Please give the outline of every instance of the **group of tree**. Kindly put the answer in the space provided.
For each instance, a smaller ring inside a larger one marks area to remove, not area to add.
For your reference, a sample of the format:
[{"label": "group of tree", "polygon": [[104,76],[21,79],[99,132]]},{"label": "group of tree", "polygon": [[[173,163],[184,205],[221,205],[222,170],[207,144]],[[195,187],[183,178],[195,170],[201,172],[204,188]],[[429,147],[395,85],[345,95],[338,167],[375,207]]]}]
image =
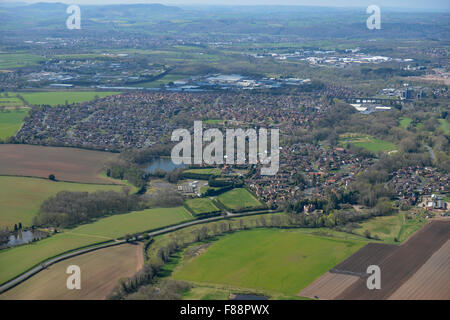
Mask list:
[{"label": "group of tree", "polygon": [[147,205],[143,199],[139,196],[134,194],[129,195],[129,189],[125,187],[123,192],[107,191],[98,191],[90,193],[86,192],[74,192],[62,191],[43,202],[38,213],[34,219],[33,224],[39,226],[43,226],[66,227],[87,222],[93,219],[108,215],[115,214],[124,213],[145,208]]},{"label": "group of tree", "polygon": [[136,165],[130,164],[123,161],[116,161],[114,162],[109,162],[106,166],[106,175],[112,178],[122,180],[126,180],[133,185],[139,188],[143,188],[146,184],[146,176],[145,171],[140,168]]}]

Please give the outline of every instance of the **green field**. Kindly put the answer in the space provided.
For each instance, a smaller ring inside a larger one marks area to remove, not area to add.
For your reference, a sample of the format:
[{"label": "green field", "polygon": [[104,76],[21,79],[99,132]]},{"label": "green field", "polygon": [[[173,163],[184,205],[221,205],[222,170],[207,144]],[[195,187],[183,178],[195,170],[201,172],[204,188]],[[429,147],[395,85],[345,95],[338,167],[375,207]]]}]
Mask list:
[{"label": "green field", "polygon": [[181,79],[186,78],[186,75],[168,74],[157,80],[149,82],[140,83],[135,86],[141,87],[152,88],[158,88],[162,85],[166,85],[170,82],[173,82]]},{"label": "green field", "polygon": [[266,291],[294,296],[301,290],[331,268],[362,247],[365,241],[343,240],[305,234],[300,230],[256,229],[254,230],[238,232],[227,235],[212,244],[203,254],[181,262],[180,266],[173,271],[172,278],[198,283],[219,284]]},{"label": "green field", "polygon": [[96,95],[100,98],[112,95],[119,94],[119,92],[106,92],[84,91],[58,91],[54,92],[30,92],[10,93],[10,95],[19,94],[30,104],[35,105],[47,104],[53,106],[67,103],[76,103],[83,102],[95,99]]},{"label": "green field", "polygon": [[14,136],[21,126],[24,118],[28,115],[29,108],[23,108],[19,109],[15,109],[3,111],[0,111],[0,140],[4,140],[9,137]]},{"label": "green field", "polygon": [[207,213],[220,211],[220,209],[208,198],[193,198],[195,199],[190,199],[185,202],[186,206],[195,214],[193,215],[199,215]]},{"label": "green field", "polygon": [[250,192],[243,188],[237,188],[226,192],[218,196],[217,199],[227,208],[233,210],[239,210],[248,208],[257,207],[261,206],[261,204]]},{"label": "green field", "polygon": [[200,169],[190,169],[183,172],[190,173],[198,174],[211,175],[220,175],[221,172],[219,168],[204,168]]},{"label": "green field", "polygon": [[447,120],[443,119],[438,119],[438,120],[440,124],[439,128],[440,128],[447,134],[449,134],[450,132],[450,124]]},{"label": "green field", "polygon": [[397,149],[396,145],[388,141],[383,140],[374,138],[370,136],[364,135],[347,134],[342,136],[341,134],[340,143],[350,143],[358,147],[363,148],[375,153],[380,152],[378,151],[385,152],[392,151]]},{"label": "green field", "polygon": [[0,53],[0,70],[2,69],[6,69],[22,67],[30,65],[35,65],[36,63],[44,59],[41,56],[29,54],[17,53]]},{"label": "green field", "polygon": [[222,124],[224,120],[218,119],[206,119],[208,120],[203,120],[203,123],[208,124],[213,124],[215,125]]},{"label": "green field", "polygon": [[101,219],[93,223],[82,225],[67,232],[74,234],[80,234],[92,236],[101,236],[109,239],[121,237],[128,233],[133,233],[142,232],[153,229],[157,229],[169,225],[177,224],[184,221],[192,220],[192,215],[183,207],[177,207],[175,208],[155,208],[123,214],[115,215]]},{"label": "green field", "polygon": [[407,129],[411,123],[412,121],[412,119],[411,118],[401,117],[399,123],[400,127],[404,128],[402,129]]},{"label": "green field", "polygon": [[30,226],[33,218],[37,213],[43,201],[61,191],[83,191],[92,192],[98,190],[110,190],[121,191],[123,186],[89,184],[60,182],[56,182],[44,179],[22,177],[4,176],[0,176],[0,226],[6,226],[11,227],[20,222],[25,226]]},{"label": "green field", "polygon": [[421,215],[417,215],[411,219],[407,219],[405,213],[400,213],[395,215],[376,217],[368,220],[360,224],[360,227],[353,230],[354,233],[363,236],[365,231],[368,230],[373,238],[376,236],[381,240],[388,243],[395,243],[395,237],[400,242],[404,241],[422,226],[426,221]]},{"label": "green field", "polygon": [[193,218],[183,206],[176,208],[158,208],[112,216],[84,225],[68,230],[31,244],[24,245],[0,251],[0,264],[2,268],[0,275],[0,283],[7,281],[31,268],[35,265],[51,257],[59,255],[67,251],[120,237],[130,233],[141,232],[183,222]]},{"label": "green field", "polygon": [[18,98],[14,95],[8,95],[8,96],[0,94],[0,107],[15,107],[22,106],[23,104],[23,102]]}]

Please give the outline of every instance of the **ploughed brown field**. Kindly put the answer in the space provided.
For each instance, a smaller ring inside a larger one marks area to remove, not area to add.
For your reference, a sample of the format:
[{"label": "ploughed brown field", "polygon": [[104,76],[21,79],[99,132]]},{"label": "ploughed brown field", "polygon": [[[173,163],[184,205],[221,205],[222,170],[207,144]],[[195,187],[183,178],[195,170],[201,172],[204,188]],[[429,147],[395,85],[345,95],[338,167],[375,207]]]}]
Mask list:
[{"label": "ploughed brown field", "polygon": [[54,174],[57,180],[66,181],[88,183],[110,184],[117,183],[101,174],[105,163],[118,158],[118,154],[105,152],[63,147],[51,147],[15,144],[5,144],[0,146],[0,175],[9,175],[48,178],[49,174]]},{"label": "ploughed brown field", "polygon": [[[432,255],[444,245],[450,237],[450,221],[435,221],[427,224],[404,243],[386,257],[381,259],[377,264],[381,270],[381,290],[368,290],[366,283],[366,278],[361,278],[355,283],[346,289],[341,295],[337,296],[337,299],[364,299],[376,300],[387,299],[422,267]],[[447,268],[446,272],[450,271]]]},{"label": "ploughed brown field", "polygon": [[413,299],[416,300],[450,300],[450,240],[448,240],[439,250],[435,252],[427,262],[408,280],[396,291],[388,299],[401,300]]},{"label": "ploughed brown field", "polygon": [[343,274],[327,272],[318,279],[299,292],[298,296],[318,299],[325,300],[333,300],[347,288],[358,280],[359,276]]},{"label": "ploughed brown field", "polygon": [[[96,300],[105,299],[121,278],[126,278],[133,275],[143,267],[143,248],[142,244],[123,244],[116,246],[110,247],[94,251],[71,258],[55,264],[33,276],[17,286],[0,295],[0,300]],[[81,290],[74,289],[72,290],[67,289],[66,283],[67,279],[70,275],[66,273],[67,267],[71,265],[76,265],[80,267],[81,277]]]},{"label": "ploughed brown field", "polygon": [[[354,254],[325,274],[299,293],[300,296],[322,299],[355,300],[411,299],[450,299],[450,246],[450,220],[441,220],[428,223],[401,246],[373,243],[369,243]],[[369,265],[379,265],[381,272],[381,289],[368,290],[366,282],[368,275],[366,271]]]},{"label": "ploughed brown field", "polygon": [[394,245],[375,243],[369,243],[354,254],[344,261],[330,270],[330,272],[335,273],[349,274],[353,275],[362,276],[366,275],[366,270],[369,265],[378,264],[391,253],[398,249],[398,245]]}]

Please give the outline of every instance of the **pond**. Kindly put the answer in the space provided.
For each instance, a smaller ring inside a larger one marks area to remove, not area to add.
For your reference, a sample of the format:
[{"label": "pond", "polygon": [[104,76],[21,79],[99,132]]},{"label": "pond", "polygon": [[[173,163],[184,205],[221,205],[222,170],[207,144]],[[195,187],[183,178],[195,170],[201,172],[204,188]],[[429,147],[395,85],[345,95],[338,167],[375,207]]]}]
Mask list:
[{"label": "pond", "polygon": [[171,158],[167,157],[157,157],[148,163],[144,164],[143,167],[147,173],[155,173],[156,171],[160,171],[169,172],[175,169],[180,168],[184,168],[188,167],[184,164],[177,165],[172,162]]},{"label": "pond", "polygon": [[18,231],[11,234],[7,243],[1,247],[8,247],[20,245],[25,244],[31,242],[35,240],[39,240],[48,236],[48,233],[38,230],[18,230]]}]

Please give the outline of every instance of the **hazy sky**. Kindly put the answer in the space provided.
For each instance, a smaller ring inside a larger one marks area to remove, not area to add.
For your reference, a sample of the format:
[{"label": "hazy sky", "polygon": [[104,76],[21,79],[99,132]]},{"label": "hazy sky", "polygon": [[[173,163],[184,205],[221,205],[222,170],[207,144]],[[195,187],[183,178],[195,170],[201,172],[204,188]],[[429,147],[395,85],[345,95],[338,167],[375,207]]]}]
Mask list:
[{"label": "hazy sky", "polygon": [[334,0],[336,1],[330,0],[159,0],[161,1],[155,0],[0,0],[2,2],[57,2],[81,4],[109,4],[132,3],[159,3],[171,5],[190,5],[194,4],[213,5],[300,5],[323,6],[351,6],[366,7],[369,5],[374,4],[383,7],[397,7],[414,9],[415,8],[440,9],[450,9],[450,0]]}]

